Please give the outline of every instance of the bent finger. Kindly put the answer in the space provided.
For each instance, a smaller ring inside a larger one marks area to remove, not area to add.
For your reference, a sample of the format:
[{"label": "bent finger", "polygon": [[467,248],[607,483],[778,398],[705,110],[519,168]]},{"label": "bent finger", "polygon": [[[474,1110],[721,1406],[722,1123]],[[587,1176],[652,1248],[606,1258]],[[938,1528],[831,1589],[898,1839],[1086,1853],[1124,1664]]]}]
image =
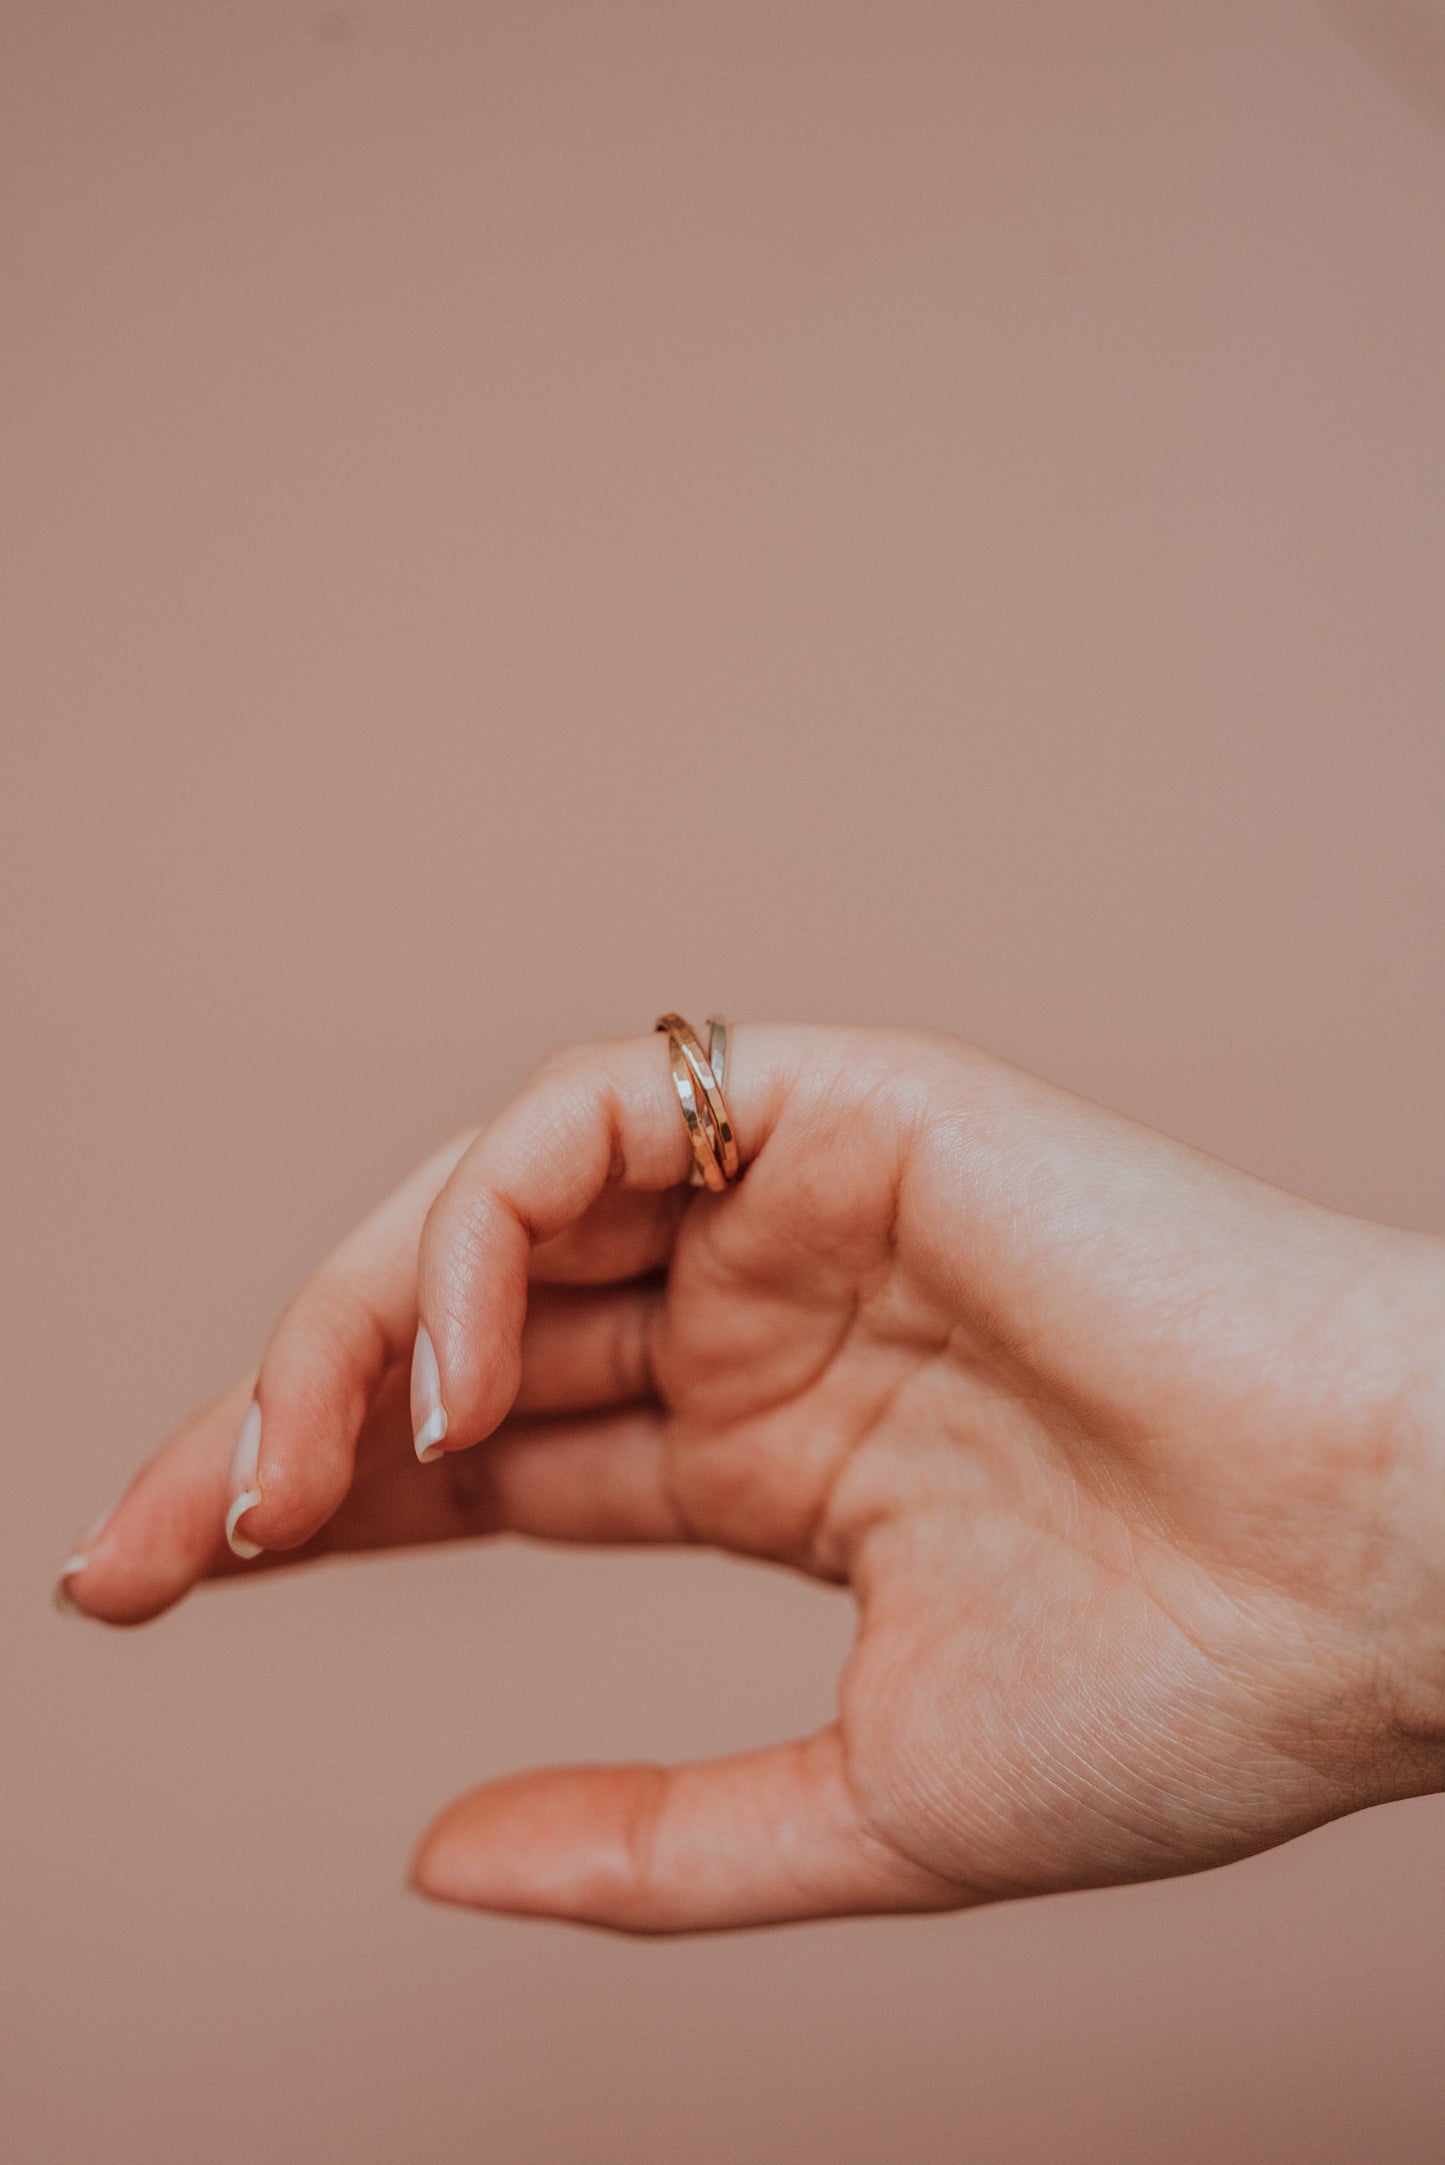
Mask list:
[{"label": "bent finger", "polygon": [[146,1463],[116,1506],[67,1567],[60,1592],[71,1605],[108,1620],[133,1623],[158,1614],[214,1568],[228,1541],[239,1558],[301,1544],[325,1522],[348,1489],[361,1428],[389,1365],[408,1354],[415,1325],[415,1257],[425,1212],[469,1142],[469,1135],[437,1152],[343,1243],[287,1309],[273,1334],[259,1371],[187,1419]]},{"label": "bent finger", "polygon": [[675,1502],[669,1477],[664,1417],[654,1408],[639,1407],[577,1418],[519,1419],[505,1423],[485,1453],[453,1455],[442,1470],[422,1469],[409,1449],[368,1465],[339,1510],[302,1556],[464,1540],[502,1533],[549,1541],[595,1545],[685,1543],[697,1538]]},{"label": "bent finger", "polygon": [[147,1621],[169,1608],[228,1553],[224,1535],[228,1466],[253,1393],[253,1379],[247,1376],[182,1424],[144,1466],[79,1554],[69,1559],[56,1596],[61,1605],[102,1621],[127,1624]]},{"label": "bent finger", "polygon": [[98,1621],[128,1626],[153,1620],[205,1579],[257,1579],[327,1557],[466,1540],[505,1532],[553,1542],[608,1544],[688,1543],[696,1536],[677,1508],[669,1479],[664,1416],[655,1408],[635,1407],[583,1418],[522,1419],[506,1424],[487,1453],[454,1458],[442,1478],[419,1465],[411,1447],[404,1368],[399,1366],[386,1379],[362,1431],[355,1477],[342,1504],[310,1542],[242,1564],[228,1548],[222,1528],[225,1475],[232,1437],[251,1394],[244,1381],[184,1426],[141,1474],[62,1582],[64,1605]]},{"label": "bent finger", "polygon": [[[426,1220],[420,1247],[415,1416],[418,1452],[429,1455],[469,1447],[494,1430],[515,1402],[522,1375],[522,1336],[532,1255],[582,1221],[612,1184],[651,1193],[681,1187],[693,1161],[663,1042],[656,1036],[574,1049],[548,1063],[471,1146],[440,1193]],[[742,1162],[756,1156],[776,1120],[788,1084],[794,1033],[752,1028],[734,1032],[728,1090]],[[693,1203],[728,1208],[728,1197],[708,1197]]]},{"label": "bent finger", "polygon": [[470,1142],[464,1137],[435,1153],[344,1241],[289,1305],[269,1340],[230,1466],[225,1532],[237,1555],[292,1548],[310,1539],[341,1503],[350,1485],[359,1435],[372,1399],[389,1369],[408,1355],[416,1327],[416,1258],[420,1234],[428,1209]]},{"label": "bent finger", "polygon": [[686,1187],[647,1193],[609,1183],[597,1201],[574,1225],[532,1249],[529,1274],[534,1285],[596,1285],[625,1281],[662,1269],[670,1259],[678,1228],[691,1194]]},{"label": "bent finger", "polygon": [[652,1345],[664,1295],[660,1282],[648,1281],[604,1290],[537,1288],[531,1293],[522,1336],[520,1381],[513,1411],[555,1413],[600,1409],[650,1397],[654,1393]]}]

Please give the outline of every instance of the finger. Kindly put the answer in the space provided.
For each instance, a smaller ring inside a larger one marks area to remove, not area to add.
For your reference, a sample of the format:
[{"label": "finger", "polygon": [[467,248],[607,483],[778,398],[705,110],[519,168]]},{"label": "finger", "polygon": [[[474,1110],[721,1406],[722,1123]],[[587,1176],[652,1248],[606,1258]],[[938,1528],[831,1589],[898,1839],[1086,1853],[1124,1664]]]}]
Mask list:
[{"label": "finger", "polygon": [[458,1540],[506,1532],[543,1540],[595,1544],[684,1543],[696,1538],[674,1501],[668,1470],[664,1417],[652,1408],[633,1408],[615,1413],[554,1420],[515,1420],[504,1424],[485,1453],[452,1454],[441,1470],[420,1467],[409,1444],[362,1470],[345,1503],[307,1549],[290,1553],[300,1557]]},{"label": "finger", "polygon": [[652,1345],[664,1295],[660,1282],[646,1282],[601,1290],[534,1288],[529,1300],[521,1343],[521,1376],[514,1408],[516,1412],[561,1412],[603,1408],[653,1396]]},{"label": "finger", "polygon": [[227,1473],[234,1444],[252,1396],[253,1382],[248,1376],[184,1423],[140,1471],[101,1527],[87,1540],[82,1557],[69,1560],[59,1591],[65,1605],[102,1621],[130,1624],[146,1621],[170,1607],[224,1558],[235,1565],[224,1539]]},{"label": "finger", "polygon": [[[287,1310],[271,1339],[261,1370],[188,1419],[146,1465],[62,1582],[65,1598],[83,1611],[115,1621],[140,1621],[161,1612],[216,1566],[229,1531],[238,1535],[242,1553],[303,1542],[323,1522],[346,1492],[362,1423],[389,1364],[407,1355],[415,1316],[415,1255],[425,1212],[469,1141],[468,1136],[439,1151],[343,1244]],[[256,1443],[248,1463],[237,1467],[239,1438]]]},{"label": "finger", "polygon": [[241,1386],[189,1425],[139,1477],[81,1563],[64,1581],[67,1605],[98,1621],[125,1626],[150,1621],[206,1579],[257,1579],[326,1557],[512,1533],[541,1540],[595,1544],[686,1543],[696,1538],[672,1499],[662,1415],[645,1408],[586,1418],[508,1423],[486,1453],[452,1457],[443,1476],[420,1466],[411,1445],[403,1367],[390,1377],[360,1442],[357,1476],[343,1504],[309,1543],[242,1563],[226,1545],[218,1503],[226,1458],[215,1446],[233,1425],[249,1389]]},{"label": "finger", "polygon": [[[465,1449],[493,1431],[515,1401],[521,1377],[522,1340],[531,1253],[581,1221],[611,1184],[652,1193],[683,1184],[693,1160],[662,1039],[651,1037],[575,1049],[546,1065],[469,1149],[438,1196],[423,1230],[418,1272],[420,1313],[414,1410],[420,1451]],[[735,1031],[728,1091],[743,1163],[756,1156],[778,1115],[787,1084],[792,1032]],[[728,1197],[697,1199],[726,1209]]]},{"label": "finger", "polygon": [[870,1832],[846,1782],[837,1727],[808,1739],[732,1758],[666,1769],[649,1766],[573,1768],[530,1773],[489,1785],[452,1806],[425,1836],[412,1866],[415,1885],[438,1899],[509,1913],[560,1918],[636,1933],[680,1933],[853,1914],[950,1908],[966,1899],[964,1891],[934,1876]]},{"label": "finger", "polygon": [[[242,1564],[224,1539],[228,1468],[254,1389],[249,1377],[186,1422],[141,1472],[64,1581],[66,1601],[86,1614],[118,1624],[146,1621],[170,1607],[203,1578],[262,1572],[270,1562],[510,1531],[548,1539],[607,1542],[684,1539],[688,1535],[666,1495],[661,1414],[638,1407],[621,1421],[520,1420],[503,1430],[484,1459],[456,1460],[457,1478],[439,1484],[415,1459],[408,1411],[406,1363],[396,1363],[373,1394],[357,1443],[351,1481],[344,1501],[310,1542]],[[628,1405],[648,1392],[645,1341],[659,1297],[657,1288],[629,1286],[606,1292],[540,1289],[528,1318],[522,1399],[534,1415]]]},{"label": "finger", "polygon": [[371,1400],[390,1367],[407,1356],[416,1330],[416,1258],[420,1232],[429,1208],[467,1146],[467,1138],[439,1150],[343,1242],[284,1312],[267,1346],[230,1472],[226,1532],[238,1554],[295,1547],[311,1538],[342,1501],[350,1485],[358,1440]]},{"label": "finger", "polygon": [[611,1184],[573,1226],[532,1249],[529,1273],[534,1284],[573,1285],[615,1283],[662,1269],[670,1259],[678,1227],[691,1195],[686,1186],[660,1192],[642,1192]]}]

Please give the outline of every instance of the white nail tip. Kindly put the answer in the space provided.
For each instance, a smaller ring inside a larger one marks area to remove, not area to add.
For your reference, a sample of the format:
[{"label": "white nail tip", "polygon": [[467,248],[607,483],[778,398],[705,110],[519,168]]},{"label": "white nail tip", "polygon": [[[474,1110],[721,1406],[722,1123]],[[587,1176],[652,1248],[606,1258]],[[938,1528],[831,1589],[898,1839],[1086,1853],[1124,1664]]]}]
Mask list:
[{"label": "white nail tip", "polygon": [[415,1438],[416,1455],[421,1463],[430,1463],[442,1455],[441,1443],[447,1432],[448,1418],[445,1408],[437,1407],[417,1432]]},{"label": "white nail tip", "polygon": [[80,1537],[84,1545],[66,1557],[53,1590],[53,1604],[60,1613],[84,1616],[85,1612],[69,1593],[69,1581],[87,1568],[90,1558],[90,1549],[107,1524],[111,1514],[107,1513],[99,1519]]},{"label": "white nail tip", "polygon": [[233,1452],[227,1484],[232,1497],[225,1519],[225,1536],[232,1553],[242,1560],[250,1560],[261,1553],[261,1545],[252,1541],[238,1531],[238,1520],[261,1501],[261,1491],[256,1481],[261,1437],[262,1418],[259,1404],[253,1400],[247,1412]]},{"label": "white nail tip", "polygon": [[241,1560],[249,1560],[262,1553],[261,1545],[249,1539],[238,1531],[238,1522],[242,1516],[261,1501],[261,1491],[253,1488],[244,1491],[233,1499],[228,1509],[225,1524],[226,1540],[232,1552]]},{"label": "white nail tip", "polygon": [[439,1370],[434,1345],[426,1326],[421,1324],[416,1335],[410,1381],[410,1404],[416,1454],[421,1463],[431,1463],[440,1453],[439,1447],[447,1432],[448,1418],[442,1399]]},{"label": "white nail tip", "polygon": [[233,1452],[228,1478],[228,1488],[234,1496],[254,1485],[258,1468],[262,1421],[260,1405],[253,1400],[248,1409]]}]

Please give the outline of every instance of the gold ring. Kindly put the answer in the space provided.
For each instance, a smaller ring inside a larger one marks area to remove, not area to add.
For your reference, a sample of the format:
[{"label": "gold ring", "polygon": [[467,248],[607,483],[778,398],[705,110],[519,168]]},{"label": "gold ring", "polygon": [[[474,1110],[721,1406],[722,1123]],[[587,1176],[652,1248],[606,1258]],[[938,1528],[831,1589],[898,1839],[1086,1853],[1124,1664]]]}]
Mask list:
[{"label": "gold ring", "polygon": [[708,1017],[709,1049],[705,1054],[695,1033],[683,1017],[670,1011],[656,1019],[655,1030],[667,1032],[673,1076],[695,1159],[689,1184],[721,1192],[739,1175],[740,1159],[730,1114],[724,1095],[729,1047],[729,1029],[725,1018]]}]

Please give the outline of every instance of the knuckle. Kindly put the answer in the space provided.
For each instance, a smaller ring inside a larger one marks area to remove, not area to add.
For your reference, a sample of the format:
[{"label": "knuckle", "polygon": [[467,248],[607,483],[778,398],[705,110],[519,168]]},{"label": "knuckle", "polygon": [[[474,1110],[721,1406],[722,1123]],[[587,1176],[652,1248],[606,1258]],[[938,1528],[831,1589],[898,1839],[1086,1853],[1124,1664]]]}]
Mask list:
[{"label": "knuckle", "polygon": [[636,1768],[629,1792],[621,1833],[626,1875],[624,1922],[634,1928],[646,1929],[659,1887],[660,1845],[671,1784],[668,1769],[656,1766]]},{"label": "knuckle", "polygon": [[478,1165],[458,1174],[435,1199],[424,1221],[418,1252],[434,1282],[453,1287],[467,1280],[474,1258],[483,1247],[497,1207],[496,1192]]},{"label": "knuckle", "polygon": [[306,1339],[309,1349],[335,1367],[361,1366],[369,1371],[384,1357],[384,1333],[374,1307],[356,1287],[322,1272],[290,1310],[290,1329]]},{"label": "knuckle", "polygon": [[597,1047],[584,1042],[573,1042],[553,1049],[538,1063],[531,1078],[534,1084],[546,1085],[573,1082],[580,1075],[597,1064]]}]

